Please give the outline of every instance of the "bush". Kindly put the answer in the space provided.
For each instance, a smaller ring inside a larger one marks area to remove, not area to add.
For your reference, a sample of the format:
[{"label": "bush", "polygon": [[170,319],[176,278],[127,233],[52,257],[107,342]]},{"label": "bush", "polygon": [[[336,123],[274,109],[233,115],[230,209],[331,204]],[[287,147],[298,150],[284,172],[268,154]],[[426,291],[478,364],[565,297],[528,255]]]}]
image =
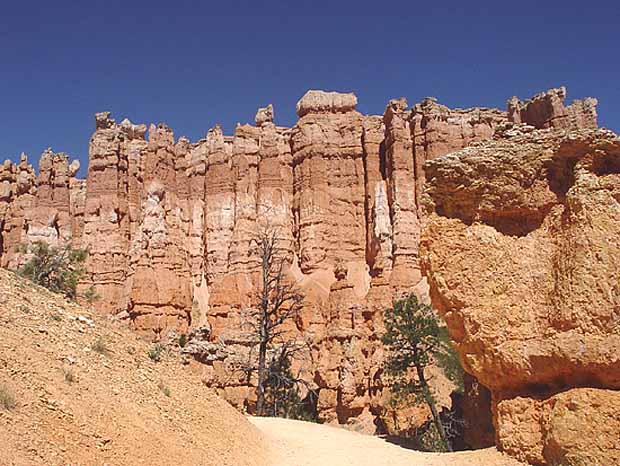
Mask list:
[{"label": "bush", "polygon": [[15,398],[11,391],[6,387],[4,385],[0,385],[0,404],[5,410],[9,411],[15,408],[16,404]]},{"label": "bush", "polygon": [[156,362],[160,361],[163,353],[164,349],[163,345],[157,343],[150,348],[148,354],[149,358],[153,361]]},{"label": "bush", "polygon": [[108,353],[108,349],[104,339],[100,337],[91,345],[91,349],[95,352],[104,355]]},{"label": "bush", "polygon": [[82,297],[90,304],[94,304],[93,303],[101,298],[101,296],[96,292],[96,288],[92,284],[90,287],[86,289],[87,290],[82,293]]},{"label": "bush", "polygon": [[171,396],[171,392],[170,388],[163,383],[163,381],[160,381],[158,385],[159,390],[167,397],[169,397]]},{"label": "bush", "polygon": [[72,369],[70,368],[63,368],[63,372],[64,378],[65,381],[70,384],[74,382],[76,378],[75,379],[75,375]]},{"label": "bush", "polygon": [[[291,358],[287,351],[290,345],[284,345],[276,350],[270,359],[267,369],[267,374],[265,390],[265,415],[271,417],[278,417],[301,420],[317,423],[316,406],[318,395],[300,378],[299,374],[295,375],[291,367]],[[302,387],[306,387],[306,396],[302,398]]]},{"label": "bush", "polygon": [[70,299],[75,299],[77,295],[77,286],[80,279],[85,273],[84,265],[88,252],[84,249],[73,249],[68,246],[58,248],[50,246],[46,243],[38,241],[31,244],[29,248],[24,248],[23,252],[29,252],[32,256],[28,262],[18,269],[18,274],[54,292],[63,294]]}]

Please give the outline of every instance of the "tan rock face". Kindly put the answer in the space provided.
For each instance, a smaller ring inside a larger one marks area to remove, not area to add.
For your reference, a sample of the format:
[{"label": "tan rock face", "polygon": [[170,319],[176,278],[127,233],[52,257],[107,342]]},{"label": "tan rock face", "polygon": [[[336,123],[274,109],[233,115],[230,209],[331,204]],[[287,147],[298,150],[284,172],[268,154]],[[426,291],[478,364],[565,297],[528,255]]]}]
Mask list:
[{"label": "tan rock face", "polygon": [[[515,285],[509,280],[486,296],[499,296],[512,313],[487,312],[481,325],[453,311],[446,312],[469,370],[496,393],[511,393],[512,386],[566,380],[569,385],[597,373],[606,388],[614,354],[594,355],[588,365],[575,351],[582,347],[591,355],[595,333],[604,347],[615,288],[603,279],[611,273],[614,254],[599,245],[610,245],[606,227],[580,218],[606,205],[600,202],[578,209],[583,196],[568,196],[576,178],[589,172],[602,187],[596,196],[613,191],[613,166],[596,154],[608,148],[577,140],[563,143],[563,155],[555,155],[557,144],[534,130],[534,126],[590,126],[595,119],[591,100],[563,108],[563,94],[556,91],[508,106],[511,122],[503,111],[488,109],[453,110],[429,98],[409,109],[404,98],[390,101],[383,116],[363,116],[355,110],[358,99],[354,95],[310,90],[298,102],[299,121],[291,128],[276,127],[272,105],[258,109],[254,125],[239,125],[232,136],[225,136],[218,125],[207,132],[206,138],[194,143],[182,137],[176,140],[171,129],[164,125],[148,127],[125,120],[117,124],[106,111],[96,115],[96,127],[90,141],[87,181],[74,178],[79,167],[62,154],[45,153],[38,178],[25,159],[18,166],[6,162],[0,169],[0,263],[15,268],[25,258],[13,252],[15,247],[36,239],[90,248],[84,287],[95,285],[100,309],[128,320],[134,328],[156,339],[190,332],[194,356],[203,363],[203,379],[236,405],[252,410],[254,379],[241,371],[249,356],[250,341],[242,325],[258,281],[252,239],[265,224],[278,230],[290,275],[305,295],[304,312],[289,332],[309,348],[298,368],[318,395],[317,409],[320,419],[369,431],[379,425],[397,431],[387,418],[399,417],[384,406],[388,395],[381,379],[383,313],[396,293],[412,290],[425,297],[428,288],[420,272],[419,242],[424,179],[430,174],[434,209],[429,222],[437,232],[437,257],[486,276],[461,295],[468,274],[450,277],[445,293],[438,278],[432,285],[444,308],[464,305],[495,279],[464,252],[475,247],[482,258],[496,258],[506,248],[513,250],[511,267],[496,267],[498,274],[513,274],[519,265],[545,263]],[[580,246],[575,251],[597,250],[601,258],[591,289],[606,291],[607,301],[573,281],[590,274],[590,255],[575,253],[568,259],[558,254],[575,240]],[[494,138],[520,148],[499,158],[477,154],[480,143]],[[581,306],[597,301],[593,317],[574,327],[575,301]],[[538,290],[522,299],[526,314],[514,302],[524,288]],[[468,160],[444,154],[472,146]],[[507,338],[493,334],[496,323],[509,329]],[[537,231],[549,231],[543,242],[528,240]],[[526,358],[519,351],[522,334],[528,336]],[[548,340],[537,339],[537,329],[550,327]],[[591,153],[593,162],[582,169],[583,152]],[[428,419],[426,410],[413,410],[421,423]],[[518,374],[508,383],[504,375],[508,369]],[[455,229],[443,234],[443,220]],[[533,118],[543,109],[543,124]],[[480,348],[492,348],[480,356]]]},{"label": "tan rock face", "polygon": [[[298,232],[300,270],[305,274],[332,269],[338,260],[348,264],[361,276],[353,283],[363,296],[365,285],[362,278],[365,267],[365,219],[364,204],[365,190],[362,152],[362,116],[354,110],[356,99],[351,95],[309,91],[298,103],[299,121],[291,131],[291,144],[293,160],[294,192],[293,212]],[[322,286],[330,286],[323,281]]]},{"label": "tan rock face", "polygon": [[510,121],[516,123],[525,123],[539,129],[548,128],[570,129],[591,128],[597,128],[597,115],[596,110],[597,100],[589,97],[583,100],[577,100],[568,106],[564,106],[566,95],[566,87],[560,87],[539,94],[524,102],[515,97],[511,98],[508,102],[508,116]]},{"label": "tan rock face", "polygon": [[533,464],[566,464],[611,465],[620,463],[620,452],[618,448],[618,435],[620,428],[619,391],[590,388],[574,388],[543,399],[536,397],[519,397],[498,401],[497,409],[498,440],[506,452]]},{"label": "tan rock face", "polygon": [[[620,388],[620,333],[618,309],[618,273],[615,265],[620,258],[620,142],[614,133],[602,130],[583,130],[571,133],[542,131],[469,148],[427,163],[427,186],[425,204],[429,212],[422,239],[423,267],[428,278],[434,303],[444,315],[462,358],[465,368],[493,391],[499,445],[521,458],[541,463],[554,461],[555,456],[542,447],[538,433],[545,420],[528,399],[550,400],[555,392],[562,396],[574,387]],[[522,439],[517,447],[509,446],[513,434],[501,434],[503,420],[510,418],[515,431],[523,423]]]},{"label": "tan rock face", "polygon": [[188,198],[185,159],[187,148],[186,142],[182,138],[175,146],[173,132],[166,125],[150,126],[148,144],[141,154],[144,169],[141,213],[135,229],[132,233],[129,248],[129,271],[124,291],[125,309],[129,314],[133,324],[137,329],[151,331],[160,337],[170,328],[186,334],[189,325],[191,305],[191,277],[186,249],[186,242],[188,223]]},{"label": "tan rock face", "polygon": [[410,118],[411,137],[413,146],[416,184],[416,196],[419,200],[422,193],[425,180],[424,164],[429,160],[466,147],[475,141],[491,139],[497,126],[506,120],[506,113],[495,109],[480,108],[462,109],[451,109],[438,103],[436,99],[429,97],[413,107]]},{"label": "tan rock face", "polygon": [[27,157],[23,153],[19,164],[13,164],[7,159],[0,168],[0,266],[14,268],[21,264],[20,255],[16,250],[26,240],[23,236],[26,229],[25,217],[26,213],[36,203],[36,180],[32,166],[28,164]]},{"label": "tan rock face", "polygon": [[346,269],[340,264],[336,267],[337,281],[332,284],[327,305],[323,314],[324,327],[316,339],[314,356],[317,361],[314,378],[318,389],[318,413],[321,420],[328,423],[343,424],[351,424],[358,429],[374,432],[377,428],[373,424],[363,425],[365,418],[374,419],[380,412],[382,387],[380,379],[383,354],[382,346],[377,341],[378,335],[374,331],[372,317],[365,303],[356,297],[353,285],[346,278]]},{"label": "tan rock face", "polygon": [[386,128],[385,137],[385,149],[387,188],[392,224],[393,264],[390,279],[391,283],[395,288],[406,289],[411,287],[421,280],[418,263],[419,221],[416,201],[414,164],[408,106],[407,101],[402,98],[389,101],[383,119]]},{"label": "tan rock face", "polygon": [[[138,129],[127,125],[117,125],[108,112],[104,112],[96,114],[96,130],[89,143],[89,161],[86,196],[84,210],[84,236],[81,245],[89,249],[87,264],[88,275],[85,281],[85,286],[94,286],[101,297],[98,304],[101,309],[111,313],[117,313],[124,310],[124,291],[129,265],[128,256],[131,228],[138,220],[137,207],[140,203],[140,193],[142,185],[142,174],[140,153],[147,145],[144,136],[146,129],[143,125]],[[134,164],[129,169],[129,153],[132,153]]]},{"label": "tan rock face", "polygon": [[309,90],[300,100],[297,104],[297,113],[300,118],[310,113],[347,113],[355,110],[357,103],[357,97],[352,93],[345,94],[336,92],[327,92],[319,90]]},{"label": "tan rock face", "polygon": [[381,117],[373,116],[364,118],[362,139],[364,168],[366,228],[366,260],[372,276],[383,274],[390,275],[392,264],[392,225],[390,215],[390,206],[387,194],[387,173],[385,163],[385,147],[383,143],[385,135],[385,127]]},{"label": "tan rock face", "polygon": [[39,176],[35,177],[33,168],[28,163],[26,155],[22,154],[20,164],[14,165],[7,161],[0,169],[0,246],[0,261],[4,267],[16,268],[24,264],[30,256],[18,247],[38,241],[43,241],[55,247],[59,247],[68,244],[78,245],[81,238],[79,227],[79,213],[74,217],[72,207],[80,203],[81,194],[75,187],[79,182],[74,177],[80,165],[77,161],[69,164],[68,156],[63,153],[55,153],[48,148],[41,156],[39,163]]}]

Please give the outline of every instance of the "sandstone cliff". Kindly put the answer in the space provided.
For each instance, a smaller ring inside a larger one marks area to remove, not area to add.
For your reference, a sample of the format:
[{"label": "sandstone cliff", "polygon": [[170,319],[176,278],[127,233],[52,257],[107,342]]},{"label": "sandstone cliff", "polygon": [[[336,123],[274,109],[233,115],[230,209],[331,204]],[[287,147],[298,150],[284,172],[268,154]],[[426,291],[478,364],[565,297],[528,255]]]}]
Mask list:
[{"label": "sandstone cliff", "polygon": [[[75,180],[76,166],[63,154],[44,153],[38,178],[25,158],[18,164],[5,163],[0,169],[0,260],[3,266],[16,267],[25,259],[14,248],[38,240],[89,248],[87,275],[81,287],[94,286],[100,297],[98,308],[128,321],[132,327],[155,340],[187,333],[191,336],[187,351],[199,362],[203,380],[240,408],[252,410],[254,381],[243,372],[251,345],[241,323],[256,286],[257,259],[251,238],[266,224],[278,229],[291,276],[306,296],[303,314],[290,331],[309,348],[298,369],[318,395],[317,414],[325,422],[356,425],[363,430],[390,429],[385,401],[388,395],[381,381],[382,351],[379,340],[384,311],[396,293],[412,290],[425,297],[427,286],[420,270],[420,233],[425,180],[430,176],[437,181],[443,155],[471,146],[472,164],[480,141],[503,140],[539,127],[571,128],[596,126],[595,100],[587,99],[564,108],[565,90],[559,88],[525,102],[510,100],[507,113],[493,108],[450,109],[430,97],[410,108],[405,98],[390,100],[382,116],[365,116],[356,111],[356,95],[309,90],[296,105],[299,119],[291,129],[274,125],[274,107],[259,108],[253,124],[238,125],[233,136],[225,136],[218,125],[208,131],[205,138],[193,143],[162,124],[148,126],[124,120],[117,124],[108,112],[98,113],[89,146],[88,178]],[[480,185],[466,177],[485,179],[487,169],[483,162],[447,188],[435,189],[436,196],[451,199],[437,207],[468,218],[469,223],[482,217],[518,236],[538,226],[554,202],[550,193],[529,193],[522,185],[478,206],[480,213],[454,194]],[[510,195],[525,199],[524,205],[498,211],[497,203]],[[497,168],[523,178],[520,167]],[[425,422],[428,412],[415,414],[413,424]],[[559,163],[556,173],[569,170]]]},{"label": "sandstone cliff", "polygon": [[617,265],[620,258],[620,139],[607,130],[537,131],[526,127],[521,135],[484,143],[439,158],[426,165],[427,183],[425,206],[428,211],[421,243],[424,271],[429,280],[433,302],[444,316],[467,371],[492,390],[498,446],[518,458],[536,464],[559,464],[578,460],[586,464],[619,464],[620,453],[616,448],[620,415],[618,400],[620,385],[620,292]]}]

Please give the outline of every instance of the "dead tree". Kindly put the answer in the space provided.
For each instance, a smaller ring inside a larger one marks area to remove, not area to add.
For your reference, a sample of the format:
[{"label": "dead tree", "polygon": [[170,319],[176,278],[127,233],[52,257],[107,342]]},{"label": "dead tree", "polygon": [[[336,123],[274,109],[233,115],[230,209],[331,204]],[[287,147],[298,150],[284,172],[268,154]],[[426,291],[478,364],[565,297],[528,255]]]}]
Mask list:
[{"label": "dead tree", "polygon": [[260,416],[266,415],[266,393],[267,383],[270,376],[270,363],[268,359],[268,352],[283,348],[273,360],[278,362],[284,356],[288,358],[297,351],[298,345],[294,344],[287,326],[295,323],[301,311],[303,297],[295,284],[286,275],[288,264],[286,254],[281,246],[281,242],[277,229],[269,227],[261,230],[255,237],[255,251],[259,261],[259,281],[255,299],[256,304],[249,309],[249,316],[248,323],[254,345],[258,347],[258,358],[255,366],[252,362],[248,369],[257,372],[257,396],[256,413]]}]

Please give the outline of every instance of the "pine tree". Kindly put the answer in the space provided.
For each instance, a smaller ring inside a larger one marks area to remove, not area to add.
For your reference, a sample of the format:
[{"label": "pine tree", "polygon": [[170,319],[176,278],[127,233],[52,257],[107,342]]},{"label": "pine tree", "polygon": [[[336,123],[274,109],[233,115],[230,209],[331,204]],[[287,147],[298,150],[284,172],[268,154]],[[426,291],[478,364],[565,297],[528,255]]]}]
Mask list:
[{"label": "pine tree", "polygon": [[[448,377],[455,381],[462,380],[462,374],[457,356],[452,347],[445,327],[440,325],[437,315],[430,305],[420,303],[413,293],[402,299],[394,301],[392,309],[386,310],[384,317],[386,330],[381,340],[388,350],[388,357],[385,364],[386,373],[392,379],[391,390],[396,402],[403,402],[412,398],[427,403],[431,412],[434,425],[439,436],[443,449],[452,451],[448,433],[437,409],[437,403],[429,385],[425,369],[433,362],[437,363]],[[417,377],[412,377],[411,370],[414,370]]]}]

